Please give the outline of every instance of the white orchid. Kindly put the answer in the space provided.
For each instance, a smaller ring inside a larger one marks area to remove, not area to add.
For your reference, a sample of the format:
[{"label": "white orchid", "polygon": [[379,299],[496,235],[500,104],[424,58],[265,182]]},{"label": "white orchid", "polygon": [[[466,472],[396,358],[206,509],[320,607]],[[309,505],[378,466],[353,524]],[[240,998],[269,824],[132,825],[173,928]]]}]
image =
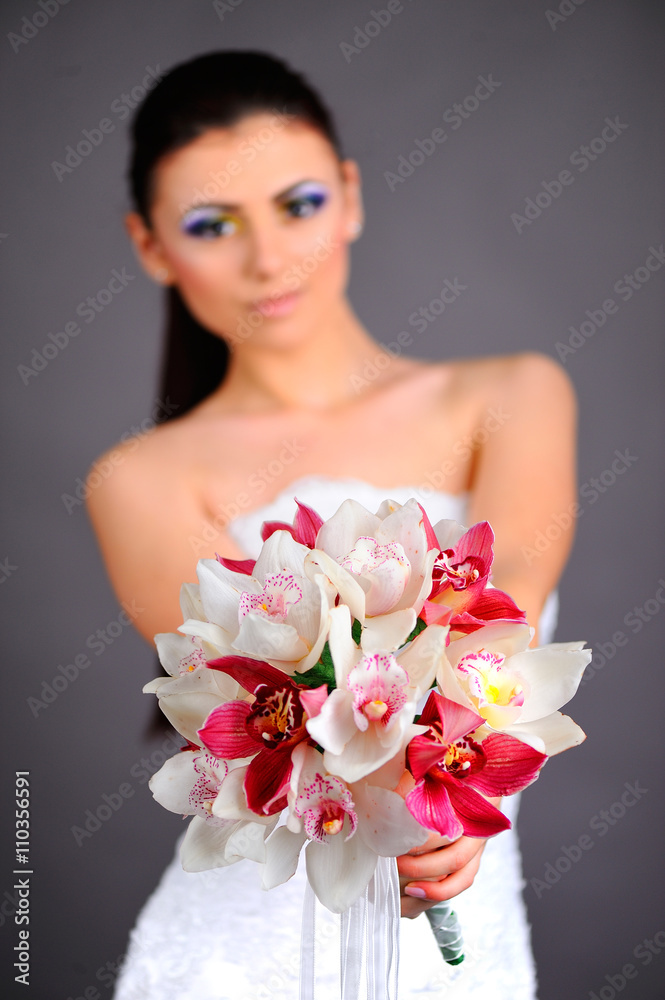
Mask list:
[{"label": "white orchid", "polygon": [[305,561],[306,571],[313,576],[324,574],[354,616],[363,625],[363,647],[368,653],[380,649],[394,651],[405,642],[413,629],[424,602],[432,588],[432,569],[439,549],[429,548],[426,516],[418,503],[413,499],[402,505],[386,500],[374,515],[355,500],[347,500],[318,531],[315,548],[308,555]]},{"label": "white orchid", "polygon": [[330,611],[329,645],[335,671],[335,688],[321,705],[317,714],[306,722],[307,731],[325,751],[324,758],[326,769],[347,781],[354,782],[376,770],[395,756],[410,738],[421,730],[412,725],[418,701],[433,681],[438,667],[444,657],[448,627],[435,625],[429,627],[395,655],[387,651],[367,653],[356,645],[352,637],[350,610],[346,605],[340,605]]},{"label": "white orchid", "polygon": [[219,705],[238,697],[239,686],[230,676],[207,669],[207,660],[219,657],[218,646],[199,636],[186,636],[175,633],[160,633],[154,637],[160,660],[169,676],[156,678],[144,686],[143,692],[157,694],[160,708],[176,730],[192,743],[198,743],[197,731],[203,718]]},{"label": "white orchid", "polygon": [[242,784],[247,762],[242,760],[224,761],[204,751],[187,749],[169,759],[158,772],[151,777],[149,785],[156,800],[163,806],[173,812],[193,816],[180,849],[180,855],[183,868],[188,871],[201,871],[234,863],[243,857],[262,863],[265,859],[265,839],[277,821],[275,817],[260,817],[249,811],[239,798],[238,789]]},{"label": "white orchid", "polygon": [[591,649],[584,649],[584,642],[554,643],[538,648],[527,648],[532,632],[527,624],[497,623],[473,631],[451,642],[437,674],[438,686],[445,697],[473,708],[493,730],[517,737],[537,750],[550,756],[581,743],[586,736],[579,726],[558,710],[574,696],[592,654]]},{"label": "white orchid", "polygon": [[293,769],[288,797],[289,809],[287,824],[276,829],[266,841],[266,858],[263,874],[263,887],[268,889],[285,881],[294,874],[301,849],[307,843],[305,851],[308,879],[317,897],[332,912],[340,913],[347,909],[364,890],[372,876],[379,856],[392,857],[400,855],[425,842],[429,833],[409,812],[402,797],[389,789],[363,782],[348,785],[336,776],[327,773],[322,755],[313,748],[300,744],[293,753]]},{"label": "white orchid", "polygon": [[[332,588],[320,574],[304,575],[303,565],[310,548],[298,542],[286,530],[277,530],[267,538],[253,567],[251,561],[238,563],[227,560],[200,559],[197,570],[200,586],[200,599],[206,622],[190,619],[180,627],[180,631],[203,639],[216,646],[218,655],[242,654],[267,662],[289,673],[305,671],[318,661],[326,638],[329,602],[335,596]],[[242,566],[248,572],[240,572],[229,566]]]}]

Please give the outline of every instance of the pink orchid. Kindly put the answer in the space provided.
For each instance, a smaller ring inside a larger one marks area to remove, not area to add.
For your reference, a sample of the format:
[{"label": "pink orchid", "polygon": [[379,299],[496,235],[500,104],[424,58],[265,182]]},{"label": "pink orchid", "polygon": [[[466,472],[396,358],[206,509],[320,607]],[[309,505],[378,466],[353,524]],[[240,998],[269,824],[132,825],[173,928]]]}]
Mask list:
[{"label": "pink orchid", "polygon": [[430,726],[428,733],[414,737],[407,748],[407,765],[416,782],[415,788],[406,795],[406,803],[410,812],[421,824],[453,840],[463,835],[486,838],[510,827],[510,820],[482,796],[501,796],[518,792],[535,780],[547,757],[515,738],[495,733],[482,737],[477,731],[484,723],[483,717],[432,690],[418,724]]},{"label": "pink orchid", "polygon": [[422,609],[420,616],[428,625],[433,623],[450,624],[451,630],[466,633],[482,627],[487,621],[500,620],[523,622],[527,619],[508,594],[488,584],[493,558],[494,533],[488,522],[479,522],[466,531],[453,521],[442,521],[436,526],[435,535],[440,545],[439,555],[434,564],[432,590]]},{"label": "pink orchid", "polygon": [[254,701],[235,700],[219,706],[210,713],[198,733],[203,745],[219,758],[230,759],[251,757],[244,780],[244,788],[249,808],[260,815],[272,815],[282,810],[286,803],[286,791],[292,771],[291,753],[300,742],[311,741],[305,725],[308,716],[300,694],[304,692],[307,703],[314,712],[327,693],[325,685],[313,691],[293,682],[289,676],[267,663],[244,657],[226,656],[208,663],[208,667],[229,675],[248,692],[254,695]]}]

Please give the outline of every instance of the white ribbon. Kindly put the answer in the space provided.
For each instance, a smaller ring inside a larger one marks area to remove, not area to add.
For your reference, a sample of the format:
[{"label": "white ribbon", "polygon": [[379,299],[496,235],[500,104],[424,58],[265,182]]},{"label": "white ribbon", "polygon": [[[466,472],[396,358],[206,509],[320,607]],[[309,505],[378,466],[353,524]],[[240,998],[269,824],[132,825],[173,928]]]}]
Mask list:
[{"label": "white ribbon", "polygon": [[[341,1000],[360,1000],[363,965],[366,979],[366,1000],[398,1000],[400,902],[399,881],[396,859],[379,857],[374,875],[364,892],[341,917],[340,962]],[[315,896],[308,882],[304,902],[301,947],[300,1000],[314,1000],[315,978]]]}]

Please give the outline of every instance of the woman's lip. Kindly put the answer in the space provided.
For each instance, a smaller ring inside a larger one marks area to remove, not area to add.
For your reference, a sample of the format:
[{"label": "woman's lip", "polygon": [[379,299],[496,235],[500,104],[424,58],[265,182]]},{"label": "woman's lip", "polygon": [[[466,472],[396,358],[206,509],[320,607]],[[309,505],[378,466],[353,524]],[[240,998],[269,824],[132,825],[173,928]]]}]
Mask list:
[{"label": "woman's lip", "polygon": [[300,292],[291,292],[283,295],[270,297],[260,300],[256,300],[252,303],[252,307],[262,315],[266,317],[283,316],[289,314],[295,306],[300,296]]}]

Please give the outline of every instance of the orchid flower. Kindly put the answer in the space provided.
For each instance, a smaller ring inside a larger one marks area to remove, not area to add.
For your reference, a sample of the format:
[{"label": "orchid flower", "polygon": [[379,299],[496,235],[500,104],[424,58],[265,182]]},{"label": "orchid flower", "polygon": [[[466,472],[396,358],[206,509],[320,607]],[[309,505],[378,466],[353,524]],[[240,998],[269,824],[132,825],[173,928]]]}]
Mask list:
[{"label": "orchid flower", "polygon": [[480,522],[467,530],[453,520],[442,520],[434,527],[434,535],[440,548],[433,570],[433,589],[423,605],[421,616],[428,625],[432,623],[450,624],[451,631],[468,632],[481,627],[488,621],[497,620],[525,622],[524,614],[507,594],[489,584],[493,555],[494,532],[488,522]]},{"label": "orchid flower", "polygon": [[432,691],[418,722],[429,727],[426,734],[414,737],[407,749],[407,764],[416,782],[415,786],[406,796],[406,806],[421,824],[452,840],[462,835],[485,838],[509,828],[511,823],[500,811],[483,797],[508,795],[520,791],[537,778],[539,771],[547,757],[516,739],[502,734],[491,733],[483,738],[480,732],[484,720],[474,712]]},{"label": "orchid flower", "polygon": [[188,871],[200,871],[228,865],[245,857],[260,862],[265,860],[265,839],[277,821],[277,817],[258,817],[240,805],[232,818],[220,818],[214,814],[215,801],[223,793],[227,797],[230,786],[237,785],[237,776],[241,777],[246,769],[246,761],[240,760],[229,761],[221,760],[197,747],[191,750],[184,750],[167,760],[160,770],[151,777],[149,784],[154,797],[161,805],[173,812],[193,816],[180,849],[183,868]]},{"label": "orchid flower", "polygon": [[319,711],[306,722],[307,731],[325,751],[324,764],[329,772],[351,782],[357,781],[383,765],[397,754],[416,730],[412,725],[418,700],[431,685],[444,656],[448,627],[430,626],[396,654],[384,651],[368,653],[357,646],[352,637],[350,611],[346,605],[340,605],[330,611],[329,645],[335,671],[335,688],[321,705]]},{"label": "orchid flower", "polygon": [[325,686],[315,690],[303,688],[293,682],[288,675],[266,663],[243,657],[230,656],[211,661],[208,665],[212,671],[220,671],[230,676],[254,697],[254,701],[237,700],[218,706],[211,712],[198,732],[199,741],[215,755],[223,759],[251,758],[243,784],[248,808],[260,815],[271,815],[280,811],[286,804],[285,796],[292,769],[291,754],[298,743],[310,740],[305,724],[307,718],[304,704],[314,706],[315,711],[327,693]]},{"label": "orchid flower", "polygon": [[348,499],[318,531],[316,547],[305,559],[305,571],[312,576],[322,574],[328,579],[339,595],[341,602],[349,606],[353,616],[363,627],[363,648],[369,652],[380,650],[394,651],[406,642],[416,623],[417,617],[432,586],[432,569],[438,550],[429,546],[424,513],[416,500],[409,500],[404,506],[386,500],[374,515],[360,504]]},{"label": "orchid flower", "polygon": [[310,550],[295,540],[286,530],[276,530],[267,538],[255,563],[251,560],[205,559],[199,561],[197,571],[200,583],[200,600],[205,620],[189,619],[180,628],[180,632],[202,638],[217,646],[217,655],[246,655],[269,663],[289,673],[308,670],[319,659],[326,638],[329,604],[334,596],[334,590],[321,574],[311,573],[306,577],[303,570],[304,557]]},{"label": "orchid flower", "polygon": [[493,730],[512,735],[550,756],[581,743],[586,738],[583,730],[567,716],[557,711],[575,694],[593,651],[583,648],[584,642],[554,643],[538,648],[527,648],[531,635],[528,625],[497,622],[455,639],[449,645],[437,675],[438,686],[445,696],[474,709]]},{"label": "orchid flower", "polygon": [[169,676],[156,678],[143,687],[144,693],[155,693],[159,700],[159,706],[174,728],[193,744],[198,744],[197,731],[201,721],[218,705],[238,697],[239,685],[230,677],[219,673],[215,674],[207,669],[207,660],[220,656],[218,647],[206,640],[195,636],[185,636],[174,633],[161,633],[154,636],[160,660]]},{"label": "orchid flower", "polygon": [[270,888],[287,880],[295,871],[300,851],[307,842],[305,853],[308,878],[316,895],[329,910],[339,913],[347,909],[364,890],[375,870],[378,856],[398,856],[427,841],[428,832],[409,812],[402,797],[394,791],[364,782],[348,785],[338,777],[327,773],[322,755],[312,747],[301,744],[293,751],[293,768],[288,795],[289,809],[287,825],[277,827],[266,842],[266,859],[263,876],[263,888]]}]

